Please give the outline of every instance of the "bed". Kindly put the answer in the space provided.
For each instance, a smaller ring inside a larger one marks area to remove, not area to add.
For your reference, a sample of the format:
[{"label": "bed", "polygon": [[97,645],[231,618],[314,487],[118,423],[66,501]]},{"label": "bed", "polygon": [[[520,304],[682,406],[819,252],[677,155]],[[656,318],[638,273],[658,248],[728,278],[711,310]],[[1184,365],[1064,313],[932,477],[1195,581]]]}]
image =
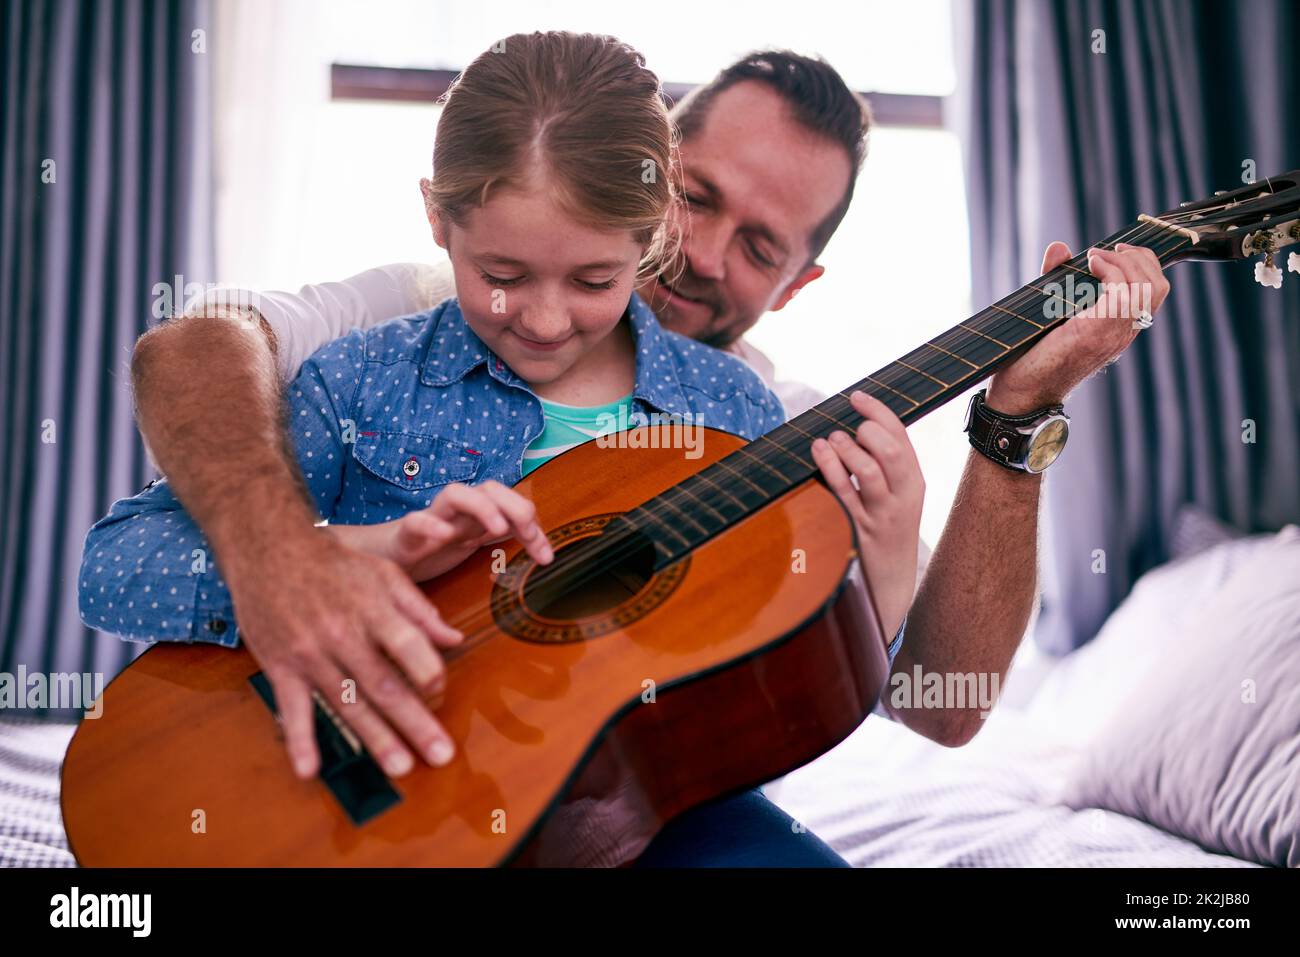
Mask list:
[{"label": "bed", "polygon": [[[1263,556],[1269,567],[1289,562],[1279,581],[1300,581],[1300,531],[1293,527],[1280,534],[1218,541],[1146,574],[1093,641],[1062,659],[1049,658],[1027,640],[1018,654],[1000,700],[978,735],[960,750],[941,747],[888,720],[873,716],[838,746],[806,766],[765,787],[766,794],[857,866],[968,867],[1064,866],[1258,867],[1258,861],[1297,859],[1296,797],[1279,809],[1272,781],[1284,781],[1296,793],[1300,746],[1291,737],[1264,744],[1274,764],[1245,769],[1256,787],[1254,814],[1247,823],[1219,820],[1203,835],[1177,818],[1160,828],[1137,813],[1122,813],[1123,800],[1104,793],[1103,806],[1080,806],[1080,786],[1105,770],[1090,766],[1106,753],[1106,727],[1121,717],[1152,672],[1187,650],[1199,618],[1214,613],[1198,602],[1227,589],[1244,574],[1254,585],[1250,563],[1282,536],[1289,549]],[[74,727],[22,717],[0,718],[0,866],[76,866],[61,826],[58,771]],[[1294,616],[1278,646],[1290,661],[1300,658]],[[1271,845],[1234,842],[1233,828],[1266,832]],[[1197,764],[1187,792],[1206,792],[1205,771]],[[1281,702],[1284,723],[1300,713],[1299,697]],[[1300,675],[1283,674],[1281,680],[1294,683],[1300,696]],[[1263,630],[1257,621],[1247,621],[1252,633]],[[1159,807],[1146,817],[1161,819]]]}]

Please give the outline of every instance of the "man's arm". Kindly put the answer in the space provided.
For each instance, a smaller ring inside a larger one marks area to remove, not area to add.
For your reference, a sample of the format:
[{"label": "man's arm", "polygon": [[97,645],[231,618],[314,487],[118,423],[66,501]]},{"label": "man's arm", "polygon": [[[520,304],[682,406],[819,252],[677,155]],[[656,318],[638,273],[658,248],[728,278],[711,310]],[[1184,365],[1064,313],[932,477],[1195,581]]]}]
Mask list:
[{"label": "man's arm", "polygon": [[[951,511],[908,614],[906,638],[891,670],[912,680],[914,666],[920,665],[923,673],[998,674],[1000,683],[1025,631],[1036,597],[1037,522],[1042,476],[1011,473],[973,451],[969,454]],[[887,686],[882,697],[891,716],[915,731],[945,746],[956,747],[968,742],[981,728],[979,700],[960,710],[947,701],[941,709],[892,707]]]},{"label": "man's arm", "polygon": [[297,774],[314,775],[318,759],[312,728],[312,688],[337,700],[342,673],[330,664],[361,647],[371,675],[384,670],[378,649],[399,639],[406,648],[400,658],[407,681],[393,682],[383,698],[360,697],[344,716],[390,774],[404,774],[413,764],[403,737],[428,761],[440,764],[449,759],[451,742],[415,693],[438,694],[446,678],[441,660],[431,646],[458,640],[396,564],[352,551],[315,528],[316,512],[305,492],[283,428],[281,391],[269,330],[243,316],[215,309],[166,322],[140,339],[131,364],[140,426],[157,464],[168,477],[174,493],[208,538],[232,595],[243,640],[269,674],[285,721],[286,741]]},{"label": "man's arm", "polygon": [[[998,676],[999,688],[1025,631],[1037,593],[1037,533],[1042,477],[1009,471],[972,450],[941,538],[936,546],[907,619],[907,639],[895,661],[893,674],[909,674],[916,664],[927,674],[973,673]],[[1109,318],[1084,313],[1066,322],[994,379],[988,395],[988,406],[1009,414],[1022,414],[1062,400],[1072,388],[1123,352],[1137,334],[1132,320],[1140,304],[1124,300]],[[1112,253],[1094,251],[1091,270],[1104,282],[1125,290],[1144,287],[1154,313],[1170,290],[1151,251],[1122,246]],[[982,726],[980,701],[959,709],[948,701],[942,709],[888,707],[891,715],[914,730],[946,746],[959,746],[972,739]],[[1044,273],[1071,257],[1064,244],[1053,243],[1044,257]]]}]

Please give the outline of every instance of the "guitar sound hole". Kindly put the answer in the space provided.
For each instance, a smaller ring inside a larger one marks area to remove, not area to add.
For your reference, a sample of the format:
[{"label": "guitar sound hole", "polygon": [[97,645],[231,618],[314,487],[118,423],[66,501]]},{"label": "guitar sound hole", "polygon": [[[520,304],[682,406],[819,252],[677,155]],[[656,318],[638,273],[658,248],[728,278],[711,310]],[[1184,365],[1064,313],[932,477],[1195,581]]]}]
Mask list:
[{"label": "guitar sound hole", "polygon": [[641,591],[653,577],[656,554],[653,543],[638,531],[623,528],[616,534],[604,534],[576,540],[558,548],[551,565],[533,567],[523,589],[524,604],[534,615],[557,620],[574,620],[605,613],[626,602]]}]

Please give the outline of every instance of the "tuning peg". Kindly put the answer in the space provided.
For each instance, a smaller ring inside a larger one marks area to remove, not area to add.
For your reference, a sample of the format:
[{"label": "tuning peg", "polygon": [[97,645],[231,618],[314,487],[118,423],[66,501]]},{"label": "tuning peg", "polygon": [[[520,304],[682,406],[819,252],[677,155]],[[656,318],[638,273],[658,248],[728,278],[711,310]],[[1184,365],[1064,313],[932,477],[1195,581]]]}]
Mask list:
[{"label": "tuning peg", "polygon": [[1293,252],[1288,255],[1288,271],[1300,274],[1300,253]]},{"label": "tuning peg", "polygon": [[1277,289],[1281,289],[1282,281],[1282,271],[1275,266],[1271,252],[1263,262],[1256,263],[1255,272],[1255,280],[1262,285]]}]

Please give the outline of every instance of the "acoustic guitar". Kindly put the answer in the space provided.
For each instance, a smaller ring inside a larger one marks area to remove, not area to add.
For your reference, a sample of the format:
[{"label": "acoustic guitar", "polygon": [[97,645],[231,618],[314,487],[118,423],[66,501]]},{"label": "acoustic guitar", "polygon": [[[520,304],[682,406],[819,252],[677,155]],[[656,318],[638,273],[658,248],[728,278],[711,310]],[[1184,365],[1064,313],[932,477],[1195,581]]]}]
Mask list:
[{"label": "acoustic guitar", "polygon": [[[345,705],[318,697],[316,724],[323,760],[320,776],[305,782],[293,777],[281,742],[269,687],[249,652],[211,645],[159,643],[137,659],[104,692],[102,718],[81,722],[63,765],[62,804],[70,846],[81,865],[168,866],[619,864],[635,859],[667,820],[702,802],[771,780],[812,760],[845,738],[871,712],[888,677],[886,641],[869,596],[846,582],[857,551],[852,523],[834,495],[820,482],[808,448],[814,438],[861,423],[846,397],[855,388],[874,394],[909,424],[980,382],[1100,295],[1082,254],[753,442],[706,429],[700,458],[686,457],[663,426],[645,425],[576,447],[536,470],[517,486],[532,499],[557,553],[551,565],[537,568],[519,546],[488,546],[423,590],[467,639],[445,654],[449,681],[436,713],[459,746],[452,763],[389,780],[338,717]],[[1292,172],[1136,221],[1098,245],[1146,245],[1167,265],[1184,260],[1232,260],[1263,254],[1256,276],[1269,285],[1281,272],[1272,255],[1300,239],[1300,172]]]}]

